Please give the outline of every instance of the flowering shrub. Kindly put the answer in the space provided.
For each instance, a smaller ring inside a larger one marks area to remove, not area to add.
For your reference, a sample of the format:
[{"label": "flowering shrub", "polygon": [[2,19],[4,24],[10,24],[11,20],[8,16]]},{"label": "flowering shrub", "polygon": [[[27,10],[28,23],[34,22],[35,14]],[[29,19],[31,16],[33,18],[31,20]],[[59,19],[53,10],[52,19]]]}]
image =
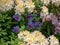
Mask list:
[{"label": "flowering shrub", "polygon": [[0,45],[59,45],[60,41],[60,0],[0,0]]},{"label": "flowering shrub", "polygon": [[[20,32],[18,35],[18,38],[21,39],[23,39],[24,42],[20,45],[24,44],[22,45],[49,45],[50,42],[50,45],[59,45],[59,42],[57,38],[53,35],[47,38],[40,32],[39,31],[35,31],[30,33],[29,31],[22,31],[24,32]],[[18,44],[19,44],[19,43],[18,42]]]}]

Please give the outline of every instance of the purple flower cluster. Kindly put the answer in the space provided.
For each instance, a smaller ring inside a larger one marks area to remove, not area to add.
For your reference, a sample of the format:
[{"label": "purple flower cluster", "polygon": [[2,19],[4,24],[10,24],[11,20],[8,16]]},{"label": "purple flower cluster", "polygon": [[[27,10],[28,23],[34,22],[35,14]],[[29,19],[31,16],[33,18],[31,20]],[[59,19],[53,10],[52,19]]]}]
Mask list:
[{"label": "purple flower cluster", "polygon": [[42,23],[40,22],[28,22],[28,27],[29,29],[33,29],[37,27],[41,27],[42,25]]},{"label": "purple flower cluster", "polygon": [[30,29],[34,29],[35,28],[35,24],[32,22],[28,22],[28,28]]},{"label": "purple flower cluster", "polygon": [[32,14],[28,14],[30,15],[26,15],[28,16],[26,17],[28,21],[30,21],[34,19],[34,16]]},{"label": "purple flower cluster", "polygon": [[60,35],[60,12],[57,17],[57,21],[58,20],[56,24],[57,24],[55,27],[55,33],[59,33]]},{"label": "purple flower cluster", "polygon": [[35,22],[35,26],[37,27],[41,27],[42,25],[42,23],[40,22]]},{"label": "purple flower cluster", "polygon": [[17,21],[20,21],[21,19],[20,15],[19,14],[15,14],[14,16],[13,14],[13,18]]},{"label": "purple flower cluster", "polygon": [[[28,14],[26,18],[27,18],[28,22],[27,27],[30,29],[35,29],[37,27],[41,27],[42,25],[42,23],[41,22],[37,22],[33,20],[35,19],[33,14]],[[33,21],[34,21],[34,22],[33,23]]]},{"label": "purple flower cluster", "polygon": [[14,34],[15,33],[18,33],[20,31],[19,26],[15,26],[13,29]]}]

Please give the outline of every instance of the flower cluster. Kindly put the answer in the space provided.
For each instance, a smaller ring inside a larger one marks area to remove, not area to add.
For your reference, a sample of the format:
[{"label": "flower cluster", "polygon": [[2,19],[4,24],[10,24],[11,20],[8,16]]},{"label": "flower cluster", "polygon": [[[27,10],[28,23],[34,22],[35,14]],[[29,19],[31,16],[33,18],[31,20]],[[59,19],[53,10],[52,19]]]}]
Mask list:
[{"label": "flower cluster", "polygon": [[0,11],[3,12],[5,12],[12,9],[10,8],[13,8],[14,4],[14,0],[0,0]]},{"label": "flower cluster", "polygon": [[49,5],[50,4],[50,0],[41,0],[41,2],[45,5]]},{"label": "flower cluster", "polygon": [[33,11],[35,7],[34,2],[31,1],[33,0],[29,1],[26,1],[25,6],[26,4],[26,8],[28,8],[28,12],[33,12]]},{"label": "flower cluster", "polygon": [[15,1],[17,5],[15,7],[16,10],[14,11],[17,13],[21,13],[25,12],[25,8],[28,8],[28,12],[33,12],[35,6],[33,1],[32,3],[32,0],[25,1],[23,0],[17,0]]},{"label": "flower cluster", "polygon": [[16,0],[15,12],[18,13],[23,13],[25,8],[25,5],[23,1],[21,0]]},{"label": "flower cluster", "polygon": [[[48,45],[49,43],[46,38],[41,32],[37,31],[31,32],[31,33],[28,31],[22,31],[24,32],[20,32],[18,35],[19,40],[20,39],[23,38],[24,40],[25,45]],[[41,38],[40,39],[40,37],[41,37]]]},{"label": "flower cluster", "polygon": [[40,7],[42,8],[41,15],[41,17],[43,17],[49,14],[48,10],[49,9],[45,6]]},{"label": "flower cluster", "polygon": [[[0,0],[0,37],[1,39],[0,40],[1,44],[0,45],[2,44],[3,45],[7,45],[5,44],[10,45],[18,45],[17,42],[20,41],[19,44],[20,45],[59,45],[59,41],[60,41],[59,36],[60,38],[60,0]],[[15,40],[17,37],[18,34],[18,38],[21,39],[16,42]],[[24,43],[21,44],[22,41]],[[21,40],[23,39],[23,41]],[[58,38],[59,40],[58,42]],[[6,40],[6,44],[5,42]],[[17,43],[14,43],[15,42]]]},{"label": "flower cluster", "polygon": [[52,4],[56,5],[54,6],[59,6],[60,4],[60,0],[51,0]]},{"label": "flower cluster", "polygon": [[21,16],[18,14],[14,14],[13,17],[16,21],[20,21],[21,20]]},{"label": "flower cluster", "polygon": [[26,17],[28,21],[32,21],[34,18],[33,14],[28,14]]},{"label": "flower cluster", "polygon": [[13,29],[14,34],[15,33],[18,33],[20,31],[19,26],[15,26]]},{"label": "flower cluster", "polygon": [[28,22],[28,26],[26,26],[30,29],[34,29],[35,27],[35,26],[34,22]]},{"label": "flower cluster", "polygon": [[60,34],[60,29],[59,25],[60,27],[60,22],[57,17],[52,14],[54,13],[50,13],[50,15],[45,16],[42,21],[44,22],[47,21],[51,21],[52,23],[55,27],[55,28],[54,31],[55,29],[55,34],[58,33]]},{"label": "flower cluster", "polygon": [[57,38],[53,35],[47,38],[49,38],[50,45],[59,45],[59,42]]},{"label": "flower cluster", "polygon": [[38,28],[42,27],[42,23],[40,22],[28,22],[27,27],[30,29],[34,29],[38,27],[40,27]]},{"label": "flower cluster", "polygon": [[42,27],[42,22],[40,21],[36,21],[34,14],[29,14],[26,16],[27,22],[28,20],[27,27],[30,29],[34,29],[38,27],[40,27],[38,28]]},{"label": "flower cluster", "polygon": [[49,45],[50,42],[50,45],[59,45],[59,42],[57,38],[53,35],[47,38],[40,32],[39,31],[35,31],[30,33],[29,31],[24,31],[22,33],[21,31],[18,35],[18,38],[21,39],[23,38],[24,42],[23,44],[26,45]]},{"label": "flower cluster", "polygon": [[48,5],[52,3],[53,4],[57,6],[59,6],[60,4],[60,0],[41,0],[42,3],[47,6]]}]

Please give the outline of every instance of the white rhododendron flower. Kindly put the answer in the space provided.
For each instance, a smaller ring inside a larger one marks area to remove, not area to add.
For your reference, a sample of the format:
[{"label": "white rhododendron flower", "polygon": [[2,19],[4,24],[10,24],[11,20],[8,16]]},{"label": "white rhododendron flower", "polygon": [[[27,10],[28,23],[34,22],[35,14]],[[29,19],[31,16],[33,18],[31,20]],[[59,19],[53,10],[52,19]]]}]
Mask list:
[{"label": "white rhododendron flower", "polygon": [[25,3],[27,1],[33,1],[31,0],[15,0],[15,3],[18,4],[23,1]]},{"label": "white rhododendron flower", "polygon": [[26,1],[25,4],[26,8],[28,8],[28,12],[33,12],[33,11],[35,7],[34,2],[30,1]]},{"label": "white rhododendron flower", "polygon": [[29,8],[28,9],[29,14],[31,11],[32,13],[35,7],[34,2],[31,1],[33,0],[16,0],[15,3],[16,3],[15,10],[16,8],[15,12],[22,13],[23,13],[25,12],[25,8]]},{"label": "white rhododendron flower", "polygon": [[41,0],[42,3],[47,6],[48,4],[49,6],[50,2],[56,6],[59,6],[60,4],[60,0]]},{"label": "white rhododendron flower", "polygon": [[42,8],[41,15],[41,17],[43,17],[49,14],[48,10],[49,9],[45,6],[40,7]]},{"label": "white rhododendron flower", "polygon": [[45,5],[46,5],[50,4],[50,0],[41,0],[41,2]]},{"label": "white rhododendron flower", "polygon": [[59,45],[59,42],[57,38],[53,35],[49,37],[49,39],[50,45]]},{"label": "white rhododendron flower", "polygon": [[52,4],[56,5],[54,6],[59,6],[60,4],[60,0],[51,0]]},{"label": "white rhododendron flower", "polygon": [[25,3],[24,0],[15,0],[15,2],[17,5],[20,4]]},{"label": "white rhododendron flower", "polygon": [[0,11],[5,12],[12,9],[10,8],[13,8],[14,4],[14,0],[0,0]]},{"label": "white rhododendron flower", "polygon": [[22,31],[24,32],[20,32],[18,35],[18,38],[21,39],[23,38],[24,42],[22,43],[25,45],[59,45],[59,42],[57,38],[53,35],[47,38],[40,32],[39,31],[35,31],[30,33],[29,31]]},{"label": "white rhododendron flower", "polygon": [[15,12],[18,13],[22,13],[26,11],[24,10],[25,8],[24,2],[22,1],[16,1],[18,2],[16,6],[15,7]]},{"label": "white rhododendron flower", "polygon": [[[23,38],[24,40],[25,45],[49,45],[49,43],[45,36],[40,32],[39,31],[35,31],[30,33],[29,31],[22,31],[24,32],[20,32],[18,35],[18,38],[21,39]],[[41,38],[40,39],[40,37],[41,37]]]}]

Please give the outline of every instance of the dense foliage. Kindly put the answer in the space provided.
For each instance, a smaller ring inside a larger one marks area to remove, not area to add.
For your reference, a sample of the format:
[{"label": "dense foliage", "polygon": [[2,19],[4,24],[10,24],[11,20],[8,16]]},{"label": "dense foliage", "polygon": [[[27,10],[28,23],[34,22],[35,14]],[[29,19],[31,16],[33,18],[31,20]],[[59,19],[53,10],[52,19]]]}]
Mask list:
[{"label": "dense foliage", "polygon": [[[48,0],[50,1],[45,1],[45,2],[42,0],[9,0],[11,1],[3,0],[4,1],[0,0],[0,45],[21,45],[17,43],[19,42],[22,43],[24,42],[23,39],[19,40],[18,36],[19,32],[25,31],[26,30],[30,32],[32,32],[36,31],[36,30],[41,32],[45,37],[46,35],[46,39],[47,38],[52,35],[54,35],[60,42],[60,4],[59,0],[54,2],[54,0],[52,1]],[[4,3],[5,2],[7,3]],[[11,3],[8,3],[9,2]]]}]

